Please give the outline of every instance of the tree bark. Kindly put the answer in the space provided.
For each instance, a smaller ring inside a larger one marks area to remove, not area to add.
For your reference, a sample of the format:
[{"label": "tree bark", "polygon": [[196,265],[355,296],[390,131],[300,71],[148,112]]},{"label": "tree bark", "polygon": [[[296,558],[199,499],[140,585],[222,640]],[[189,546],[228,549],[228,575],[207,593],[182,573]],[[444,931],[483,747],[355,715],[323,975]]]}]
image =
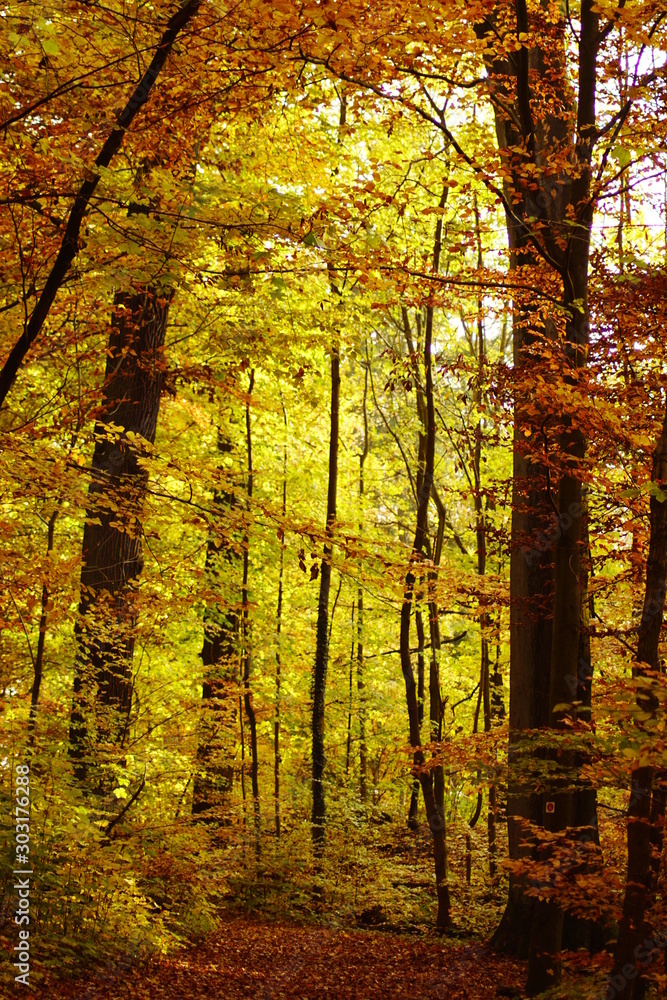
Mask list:
[{"label": "tree bark", "polygon": [[[643,972],[656,958],[661,949],[654,942],[654,931],[647,916],[655,892],[664,837],[666,774],[650,765],[633,768],[627,828],[628,868],[623,908],[611,982],[618,1000],[643,1000],[647,989],[647,982]],[[660,671],[659,648],[667,587],[667,502],[654,493],[650,499],[650,535],[643,609],[638,635],[637,664],[633,669],[634,678],[647,677],[647,671]],[[654,455],[651,480],[662,490],[667,489],[667,412]],[[658,708],[656,699],[650,692],[637,696],[640,711],[654,714]]]},{"label": "tree bark", "polygon": [[[359,738],[360,796],[362,803],[366,803],[368,798],[367,785],[366,705],[364,670],[363,628],[364,618],[363,589],[360,584],[357,594],[357,687],[359,722]],[[364,428],[363,449],[359,456],[359,490],[360,512],[359,532],[361,538],[363,534],[363,524],[361,506],[364,494],[364,466],[369,450],[369,437],[367,403],[368,391],[368,370],[369,362],[367,357],[364,369],[364,389],[362,409],[363,413]]]},{"label": "tree bark", "polygon": [[[256,716],[250,682],[252,658],[249,612],[249,534],[247,529],[243,541],[242,622],[242,662],[244,697],[244,705],[249,727],[251,766],[251,782],[255,828],[257,836],[256,847],[259,852],[260,814],[260,807],[258,777],[258,750]],[[245,409],[246,423],[247,467],[247,505],[249,511],[253,490],[252,437],[251,430],[250,399],[254,385],[254,370],[251,370]]]},{"label": "tree bark", "polygon": [[[586,442],[575,415],[566,414],[560,444],[563,465],[558,490],[558,536],[555,549],[552,647],[550,660],[549,723],[554,730],[561,729],[572,710],[561,707],[571,702],[570,679],[578,676],[581,621],[582,524],[584,511],[580,466],[584,457]],[[577,108],[577,129],[574,153],[577,170],[571,182],[570,203],[576,211],[575,235],[570,237],[563,276],[564,302],[567,311],[564,381],[574,383],[577,370],[586,364],[589,335],[588,278],[593,209],[591,195],[591,162],[595,131],[596,60],[600,42],[599,19],[592,0],[582,0],[579,43],[579,88]],[[527,991],[534,996],[560,981],[561,972],[559,955],[563,930],[564,910],[554,898],[545,901],[537,900],[531,937]],[[563,831],[575,825],[575,793],[558,779],[544,797],[542,826],[554,832]],[[574,755],[564,754],[560,759],[563,766],[574,766]],[[551,847],[547,840],[540,849],[544,856],[550,857]]]},{"label": "tree bark", "polygon": [[[432,362],[433,307],[429,305],[426,311],[423,356],[423,387],[425,406],[425,425],[423,432],[425,439],[423,471],[419,477],[416,526],[409,568],[406,575],[401,613],[400,642],[400,660],[406,688],[410,742],[413,749],[413,767],[422,789],[427,819],[433,839],[433,848],[438,906],[436,923],[439,930],[445,931],[450,923],[450,899],[447,881],[447,862],[444,809],[439,805],[433,769],[424,767],[425,759],[421,745],[420,716],[410,648],[410,625],[416,578],[415,567],[422,561],[428,541],[428,507],[434,483],[435,445],[435,417]],[[435,237],[433,269],[437,274],[439,264],[442,234],[442,217],[438,218]],[[445,187],[441,201],[443,208],[447,190]]]},{"label": "tree bark", "polygon": [[326,812],[324,786],[325,755],[324,738],[325,716],[325,699],[328,659],[328,633],[333,529],[336,513],[339,427],[340,367],[338,344],[333,344],[331,352],[331,382],[330,437],[326,526],[326,539],[321,566],[317,626],[316,651],[313,679],[312,744],[312,836],[314,853],[319,856],[323,851],[325,840],[325,822]]},{"label": "tree bark", "polygon": [[282,523],[280,542],[280,551],[276,624],[276,656],[275,691],[274,748],[274,792],[275,826],[276,838],[280,837],[281,830],[280,809],[280,762],[281,688],[282,668],[280,644],[281,640],[283,595],[285,542],[284,538],[284,524],[286,519],[287,505],[287,464],[288,456],[287,443],[288,421],[284,402],[281,397],[285,431],[285,439],[283,451]]},{"label": "tree bark", "polygon": [[103,413],[95,427],[95,445],[83,543],[79,613],[75,629],[78,650],[70,728],[70,750],[79,777],[86,776],[90,715],[96,714],[97,742],[122,743],[129,721],[132,699],[132,663],[136,617],[132,587],[142,571],[142,518],[149,473],[139,462],[145,450],[141,442],[154,443],[164,376],[163,349],[168,313],[168,300],[151,288],[116,294],[110,334],[103,397]]},{"label": "tree bark", "polygon": [[[423,722],[425,695],[425,635],[422,615],[420,609],[415,608],[415,623],[418,643],[417,652],[417,683],[418,719],[421,744],[421,727]],[[417,819],[420,787],[418,779],[414,778],[408,814],[408,825],[411,829],[415,829],[419,826]]]},{"label": "tree bark", "polygon": [[[42,588],[38,646],[34,661],[34,675],[32,688],[28,726],[28,732],[31,744],[33,740],[36,722],[38,701],[43,673],[43,666],[48,614],[49,589],[45,582]],[[59,508],[55,509],[49,518],[47,534],[47,558],[52,554],[54,542],[54,530]]]},{"label": "tree bark", "polygon": [[347,727],[346,761],[345,772],[347,777],[350,771],[352,744],[352,727],[353,705],[353,680],[355,657],[355,615],[356,605],[354,599],[351,604],[351,618],[352,638],[350,647],[349,666],[348,712]]},{"label": "tree bark", "polygon": [[[512,540],[510,576],[510,727],[508,811],[509,853],[513,862],[534,854],[533,844],[522,842],[525,820],[540,827],[545,821],[545,801],[557,801],[557,814],[548,814],[555,829],[572,818],[572,796],[535,796],[521,771],[530,760],[530,745],[521,732],[559,723],[554,707],[573,698],[562,694],[568,678],[578,675],[580,614],[579,571],[581,556],[581,487],[579,464],[585,445],[574,417],[566,415],[560,443],[563,467],[556,504],[551,492],[548,468],[539,461],[529,461],[528,450],[546,434],[540,417],[526,409],[525,380],[542,367],[542,353],[557,350],[552,322],[531,315],[515,303],[513,324],[515,396]],[[595,88],[596,58],[601,36],[592,0],[582,0],[576,134],[570,135],[572,108],[566,74],[566,17],[549,24],[538,6],[530,11],[522,0],[511,10],[500,5],[477,29],[481,37],[500,27],[530,36],[533,30],[541,34],[540,44],[523,44],[510,58],[488,60],[489,92],[495,111],[498,146],[507,169],[504,190],[512,270],[523,268],[555,274],[563,282],[563,308],[568,317],[563,364],[565,381],[585,362],[588,331],[588,261],[593,210],[590,164],[595,137]],[[507,910],[493,940],[496,946],[524,957],[530,952],[529,990],[534,993],[558,981],[557,942],[561,935],[555,910],[543,920],[534,918],[535,903],[525,894],[524,880],[512,875]],[[551,91],[548,108],[535,117],[533,103],[546,89]],[[553,168],[554,156],[564,162],[565,153],[571,166]]]},{"label": "tree bark", "polygon": [[[474,498],[477,551],[477,572],[481,580],[486,574],[488,526],[482,486],[482,456],[483,422],[481,411],[483,396],[484,371],[486,363],[486,346],[483,307],[483,300],[479,297],[476,304],[477,350],[477,375],[475,391],[475,400],[480,412],[475,432],[475,444],[473,455]],[[490,615],[485,609],[480,615],[480,692],[483,702],[484,732],[490,732],[492,723],[490,679],[490,663],[489,634],[491,623]],[[491,781],[488,792],[487,829],[490,877],[494,879],[496,872],[496,783]],[[474,203],[475,233],[477,248],[477,265],[481,272],[483,265],[483,252],[478,202],[475,194]]]}]

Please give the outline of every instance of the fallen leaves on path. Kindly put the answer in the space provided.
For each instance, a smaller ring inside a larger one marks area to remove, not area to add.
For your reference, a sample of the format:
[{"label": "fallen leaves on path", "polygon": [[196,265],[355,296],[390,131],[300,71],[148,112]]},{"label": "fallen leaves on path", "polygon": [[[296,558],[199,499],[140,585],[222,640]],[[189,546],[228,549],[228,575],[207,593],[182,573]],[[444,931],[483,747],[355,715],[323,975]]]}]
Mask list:
[{"label": "fallen leaves on path", "polygon": [[464,945],[430,939],[415,940],[408,937],[376,932],[351,931],[264,921],[243,916],[226,918],[217,931],[200,945],[154,962],[144,969],[126,969],[119,975],[100,974],[61,986],[59,993],[50,989],[50,1000],[167,1000],[246,1000],[320,1000],[325,997],[334,1000],[479,1000],[499,994],[505,996],[520,995],[525,972],[522,963],[496,955],[480,944]]}]

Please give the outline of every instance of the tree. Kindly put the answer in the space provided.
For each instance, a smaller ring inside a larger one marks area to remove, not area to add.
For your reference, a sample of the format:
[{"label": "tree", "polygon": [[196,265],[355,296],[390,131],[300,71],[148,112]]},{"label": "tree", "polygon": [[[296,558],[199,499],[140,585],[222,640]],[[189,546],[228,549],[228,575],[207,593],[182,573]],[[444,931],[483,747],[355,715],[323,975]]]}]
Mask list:
[{"label": "tree", "polygon": [[[65,280],[79,247],[80,232],[84,217],[102,174],[93,170],[92,175],[82,183],[70,210],[62,241],[55,261],[30,317],[26,317],[23,333],[14,345],[0,372],[0,406],[4,402],[22,363],[32,345],[40,333],[55,299]],[[120,148],[126,132],[146,100],[171,51],[178,36],[199,11],[200,0],[189,0],[170,18],[150,64],[118,118],[118,123],[105,142],[94,162],[94,168],[101,171],[107,168]]]},{"label": "tree", "polygon": [[[204,640],[201,656],[204,669],[202,696],[204,705],[197,757],[198,769],[194,779],[192,809],[194,816],[202,813],[223,823],[229,822],[229,809],[234,776],[234,762],[236,747],[238,686],[239,613],[234,601],[235,585],[235,564],[239,561],[232,540],[227,537],[228,526],[221,524],[224,513],[230,511],[237,502],[236,491],[225,481],[233,478],[232,471],[223,466],[220,470],[224,485],[215,491],[214,503],[221,516],[212,526],[207,543],[205,569],[214,599],[204,612]],[[231,440],[219,426],[217,436],[217,447],[221,456],[229,455],[234,449]]]},{"label": "tree", "polygon": [[103,393],[103,411],[96,427],[96,439],[83,544],[79,617],[75,629],[79,648],[71,714],[70,751],[82,778],[87,772],[89,713],[97,713],[97,740],[123,745],[132,704],[132,664],[135,616],[131,589],[142,571],[142,513],[149,474],[142,461],[155,439],[164,374],[163,351],[169,302],[156,288],[116,294]]},{"label": "tree", "polygon": [[[86,203],[74,256],[0,414],[0,691],[8,777],[14,759],[30,764],[30,844],[32,913],[31,961],[56,997],[63,970],[106,968],[134,927],[152,955],[198,936],[213,964],[230,902],[244,956],[238,989],[260,974],[244,911],[274,911],[288,934],[295,911],[363,926],[486,935],[507,907],[495,942],[524,956],[509,964],[491,956],[483,969],[464,940],[456,958],[472,998],[498,970],[500,991],[562,983],[556,993],[612,991],[640,997],[660,974],[665,740],[662,663],[664,454],[664,61],[667,21],[657,0],[634,4],[472,3],[250,2],[202,6],[176,39],[157,83]],[[2,20],[0,255],[0,350],[11,355],[21,310],[27,328],[63,243],[71,206],[130,92],[175,6],[109,2],[103,6],[8,4]],[[384,951],[396,995],[415,989],[398,968],[396,940],[387,936]],[[355,992],[337,977],[338,937],[329,930],[332,959],[316,986]],[[4,853],[5,912],[14,912],[12,852]],[[3,782],[0,795],[13,815],[25,783]],[[78,782],[66,750],[73,680],[78,688],[71,724]],[[433,952],[439,985],[452,991],[454,971]],[[260,789],[274,797],[272,822],[260,824]],[[322,952],[320,927],[298,932]],[[501,710],[509,679],[510,733]],[[583,950],[605,944],[608,952],[590,961]],[[558,955],[576,949],[576,972]]]},{"label": "tree", "polygon": [[[423,353],[423,415],[425,426],[424,461],[417,490],[417,522],[409,567],[406,576],[401,616],[400,643],[401,666],[405,682],[408,713],[410,742],[413,749],[414,772],[420,782],[429,826],[432,835],[438,905],[436,924],[441,931],[448,927],[450,920],[450,898],[447,884],[445,826],[442,780],[442,767],[426,768],[424,755],[421,745],[419,708],[412,665],[410,645],[410,626],[416,579],[414,566],[422,560],[428,536],[428,507],[434,485],[435,431],[432,360],[433,326],[434,307],[429,303],[426,310]],[[429,604],[431,624],[430,718],[432,739],[434,727],[440,726],[440,695],[436,656],[437,640],[437,608],[432,600]],[[442,236],[442,222],[440,218],[436,226],[433,257],[433,271],[437,274],[439,266]],[[447,191],[444,187],[439,207],[444,207]]]},{"label": "tree", "polygon": [[[627,828],[627,877],[612,978],[617,996],[626,1000],[641,1000],[646,995],[647,982],[642,970],[655,959],[657,949],[649,915],[661,869],[667,792],[664,769],[643,762],[640,750],[640,760],[633,762]],[[654,692],[661,669],[659,648],[667,589],[667,506],[662,488],[667,480],[667,414],[654,450],[651,475],[650,528],[643,607],[638,631],[636,661],[632,667],[633,678],[638,682],[636,724],[641,730],[654,725],[661,709],[659,692]],[[647,299],[652,291],[649,283]]]},{"label": "tree", "polygon": [[336,514],[336,500],[337,496],[340,389],[340,362],[338,345],[334,343],[331,349],[331,393],[328,482],[326,522],[326,537],[320,571],[320,582],[318,604],[316,650],[313,675],[312,744],[312,828],[313,847],[316,854],[321,853],[324,847],[326,810],[324,784],[325,756],[324,736],[325,716],[325,698],[329,647],[329,601],[331,578],[331,563],[333,547],[333,531]]}]

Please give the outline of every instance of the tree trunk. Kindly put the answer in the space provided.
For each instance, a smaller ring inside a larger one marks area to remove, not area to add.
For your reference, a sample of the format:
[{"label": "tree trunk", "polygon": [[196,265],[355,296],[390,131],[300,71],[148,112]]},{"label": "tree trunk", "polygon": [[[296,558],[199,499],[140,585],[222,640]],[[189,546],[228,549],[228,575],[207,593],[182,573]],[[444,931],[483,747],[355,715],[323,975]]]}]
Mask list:
[{"label": "tree trunk", "polygon": [[[571,702],[570,681],[579,675],[579,657],[581,622],[582,523],[584,511],[580,465],[585,453],[585,439],[579,428],[577,415],[565,414],[560,444],[562,469],[558,491],[558,536],[555,549],[552,648],[550,661],[549,724],[556,730],[562,729],[572,710],[561,707]],[[564,382],[575,382],[577,369],[586,365],[589,334],[588,277],[593,208],[591,197],[591,162],[595,125],[596,61],[600,42],[599,19],[592,0],[583,0],[581,10],[581,29],[579,39],[579,88],[577,112],[577,131],[574,154],[579,169],[571,184],[570,200],[577,214],[576,236],[570,238],[566,271],[563,275],[564,302],[567,312],[564,359],[565,367]],[[560,951],[563,928],[563,910],[556,900],[537,901],[531,937],[527,991],[534,996],[560,981]],[[556,780],[552,790],[547,790],[543,805],[543,827],[554,832],[566,830],[575,823],[575,793],[570,789],[562,790],[563,781]],[[565,768],[574,766],[574,755],[564,753],[559,760]],[[550,843],[545,841],[540,850],[542,856],[550,857]],[[576,856],[576,847],[572,844],[572,854]]]},{"label": "tree trunk", "polygon": [[103,397],[103,413],[95,427],[95,445],[83,543],[79,613],[75,631],[78,648],[70,729],[70,749],[78,776],[85,777],[90,746],[89,729],[94,711],[98,742],[122,743],[128,726],[132,700],[132,662],[136,616],[132,588],[142,569],[142,518],[149,473],[138,462],[146,452],[140,441],[154,444],[164,374],[163,349],[169,302],[154,289],[146,288],[116,294],[110,332]]},{"label": "tree trunk", "polygon": [[285,544],[284,539],[284,524],[286,519],[287,505],[287,435],[288,429],[287,414],[284,403],[281,399],[285,430],[285,440],[283,452],[282,523],[280,541],[281,547],[280,552],[276,625],[276,657],[275,690],[274,749],[274,790],[275,826],[276,838],[280,837],[281,830],[280,811],[280,762],[281,686],[281,656],[280,643],[282,620],[284,565]]},{"label": "tree trunk", "polygon": [[[224,610],[220,607],[208,606],[204,614],[204,641],[201,655],[204,668],[203,696],[196,769],[194,778],[192,814],[204,816],[208,822],[228,823],[231,793],[233,786],[236,741],[238,685],[237,672],[239,637],[239,614],[235,606]],[[229,542],[219,540],[220,534],[212,529],[208,539],[205,566],[206,579],[211,590],[228,598],[234,593],[235,564],[238,558]],[[221,516],[235,505],[236,499],[233,490],[215,490],[214,503]],[[217,447],[221,455],[232,452],[232,444],[219,427]]]},{"label": "tree trunk", "polygon": [[[34,675],[32,689],[28,725],[28,730],[30,745],[33,741],[36,722],[37,708],[43,672],[43,664],[47,625],[49,592],[47,584],[45,582],[42,588],[38,646],[34,661]],[[54,530],[59,508],[55,509],[49,519],[47,537],[47,559],[52,554],[54,542]]]},{"label": "tree trunk", "polygon": [[[367,755],[366,732],[366,702],[364,672],[363,630],[364,613],[363,596],[363,589],[360,584],[357,594],[357,685],[359,721],[359,755],[360,777],[360,796],[362,803],[367,803]],[[369,449],[369,438],[367,404],[369,375],[368,370],[369,362],[367,357],[364,372],[364,391],[362,408],[363,412],[364,428],[363,449],[359,456],[359,489],[360,511],[359,533],[361,538],[363,534],[363,513],[361,509],[364,493],[364,465]]]},{"label": "tree trunk", "polygon": [[[417,654],[417,683],[418,719],[421,744],[421,727],[423,722],[425,695],[425,635],[422,614],[420,610],[415,608],[415,623],[418,643]],[[420,787],[418,779],[414,778],[408,814],[408,825],[411,829],[415,829],[419,826],[417,819]]]},{"label": "tree trunk", "polygon": [[[434,483],[435,443],[435,413],[433,391],[432,357],[433,309],[429,304],[426,313],[423,359],[423,388],[425,404],[425,425],[423,432],[425,440],[423,472],[420,476],[417,494],[417,521],[409,568],[405,580],[400,632],[400,660],[406,688],[410,742],[413,749],[414,773],[421,785],[427,818],[432,835],[438,906],[436,923],[439,930],[444,931],[450,924],[450,900],[447,882],[447,862],[444,811],[438,802],[433,769],[424,769],[425,759],[421,744],[419,707],[410,651],[410,623],[416,576],[413,568],[422,561],[428,539],[428,507]],[[442,217],[436,225],[433,270],[438,273],[442,233]],[[444,207],[447,189],[445,187],[440,207]]]},{"label": "tree trunk", "polygon": [[355,601],[353,600],[351,604],[351,620],[352,638],[350,647],[349,666],[348,710],[347,729],[346,758],[345,772],[347,777],[349,773],[351,761],[352,741],[353,692],[353,681],[355,657]]},{"label": "tree trunk", "polygon": [[313,680],[312,752],[312,835],[314,852],[317,856],[323,852],[325,839],[325,817],[326,813],[324,788],[325,752],[324,744],[325,698],[328,661],[328,634],[333,528],[336,512],[339,424],[340,366],[338,344],[333,344],[331,354],[331,392],[329,470],[326,527],[326,541],[321,565],[318,607],[316,650]]},{"label": "tree trunk", "polygon": [[[592,694],[592,680],[590,622],[593,609],[592,597],[589,592],[589,574],[590,552],[586,500],[584,495],[582,499],[582,553],[580,581],[581,605],[581,627],[579,636],[578,669],[577,677],[568,680],[571,697],[578,702],[577,717],[588,724],[591,720]],[[578,869],[583,874],[599,870],[601,857],[597,815],[597,791],[588,781],[579,781],[573,792],[573,825],[577,830],[575,848],[578,858]],[[600,951],[605,945],[605,928],[603,919],[592,920],[577,916],[570,911],[565,911],[562,944],[566,951],[584,947],[591,951]],[[577,753],[574,760],[574,769],[580,773],[587,761],[587,753]]]},{"label": "tree trunk", "polygon": [[[592,0],[581,4],[576,135],[570,135],[571,101],[566,72],[565,15],[548,24],[540,7],[530,9],[523,0],[510,9],[499,5],[477,29],[481,37],[500,28],[529,36],[533,28],[540,33],[545,47],[522,45],[506,59],[488,59],[489,92],[494,105],[498,146],[506,169],[504,193],[512,268],[531,269],[535,282],[546,267],[563,281],[563,308],[568,317],[565,339],[565,375],[585,362],[588,327],[587,295],[590,236],[594,203],[590,196],[592,150],[595,140],[595,90],[596,58],[601,36]],[[540,415],[525,408],[532,393],[524,387],[532,369],[541,370],[541,353],[554,354],[554,322],[525,313],[514,303],[515,412],[512,535],[510,578],[510,727],[508,813],[509,854],[513,862],[534,854],[533,845],[522,846],[523,820],[539,826],[545,821],[543,797],[532,794],[531,783],[521,779],[522,760],[530,762],[530,745],[521,732],[559,723],[554,707],[573,698],[561,696],[568,677],[577,676],[580,620],[579,584],[581,493],[578,465],[585,443],[578,433],[576,418],[568,418],[560,443],[564,458],[557,505],[551,493],[548,469],[538,461],[529,461],[528,451],[547,433]],[[530,990],[535,993],[558,980],[556,939],[560,940],[559,917],[533,918],[534,903],[525,893],[523,880],[511,875],[507,910],[493,940],[496,946],[523,956],[531,952]],[[572,796],[546,796],[557,803],[557,814],[548,813],[553,827],[561,829],[572,808]],[[557,174],[550,164],[567,152],[571,166]],[[549,106],[533,116],[544,87],[550,90]],[[570,557],[578,562],[575,573],[568,564]],[[554,570],[550,549],[556,545]]]},{"label": "tree trunk", "polygon": [[[663,844],[665,813],[665,774],[651,766],[640,766],[633,769],[627,827],[628,867],[623,910],[616,949],[611,983],[617,1000],[643,1000],[648,985],[642,972],[658,956],[660,949],[654,940],[655,933],[646,915],[654,898]],[[650,499],[650,535],[643,611],[639,629],[637,655],[638,666],[632,669],[635,679],[646,675],[646,669],[656,672],[660,670],[659,647],[667,587],[667,502],[654,493]],[[652,479],[663,491],[667,486],[667,412],[654,455]],[[637,698],[641,711],[654,714],[658,708],[656,696],[644,693]]]},{"label": "tree trunk", "polygon": [[[483,386],[486,361],[486,348],[483,306],[483,300],[478,297],[476,305],[477,347],[477,376],[475,390],[475,400],[480,412],[475,432],[475,444],[473,455],[474,498],[478,576],[482,579],[486,574],[488,526],[482,486],[482,456],[483,422],[481,411],[484,395]],[[480,615],[480,694],[483,704],[484,732],[490,732],[492,723],[490,679],[490,665],[489,632],[491,624],[490,614],[484,609]],[[496,871],[496,783],[491,781],[488,792],[487,828],[490,876],[494,879]],[[478,201],[475,193],[474,202],[475,233],[477,248],[477,265],[480,272],[483,267],[483,252]],[[487,604],[483,596],[480,603]]]},{"label": "tree trunk", "polygon": [[[253,811],[257,838],[256,847],[259,852],[260,808],[258,778],[258,751],[256,717],[250,683],[252,659],[249,613],[249,535],[247,530],[243,540],[242,622],[242,677],[244,692],[244,705],[249,727],[251,766],[251,784],[253,799]],[[245,409],[246,423],[247,467],[247,505],[249,511],[253,490],[252,440],[251,430],[250,399],[254,385],[254,370],[251,370]]]}]

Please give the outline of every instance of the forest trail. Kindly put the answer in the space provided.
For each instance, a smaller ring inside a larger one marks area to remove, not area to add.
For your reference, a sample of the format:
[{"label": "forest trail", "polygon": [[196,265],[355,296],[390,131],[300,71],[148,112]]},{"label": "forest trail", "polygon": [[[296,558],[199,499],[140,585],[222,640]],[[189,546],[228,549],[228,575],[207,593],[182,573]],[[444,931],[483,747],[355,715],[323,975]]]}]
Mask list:
[{"label": "forest trail", "polygon": [[268,922],[246,917],[227,917],[217,931],[200,946],[154,962],[140,971],[126,968],[121,975],[100,971],[99,978],[73,981],[49,993],[51,1000],[133,1000],[201,1000],[251,998],[255,1000],[365,1000],[476,1000],[485,997],[520,995],[525,973],[523,963],[496,955],[483,945],[460,945],[377,932],[337,930],[279,922]]}]

